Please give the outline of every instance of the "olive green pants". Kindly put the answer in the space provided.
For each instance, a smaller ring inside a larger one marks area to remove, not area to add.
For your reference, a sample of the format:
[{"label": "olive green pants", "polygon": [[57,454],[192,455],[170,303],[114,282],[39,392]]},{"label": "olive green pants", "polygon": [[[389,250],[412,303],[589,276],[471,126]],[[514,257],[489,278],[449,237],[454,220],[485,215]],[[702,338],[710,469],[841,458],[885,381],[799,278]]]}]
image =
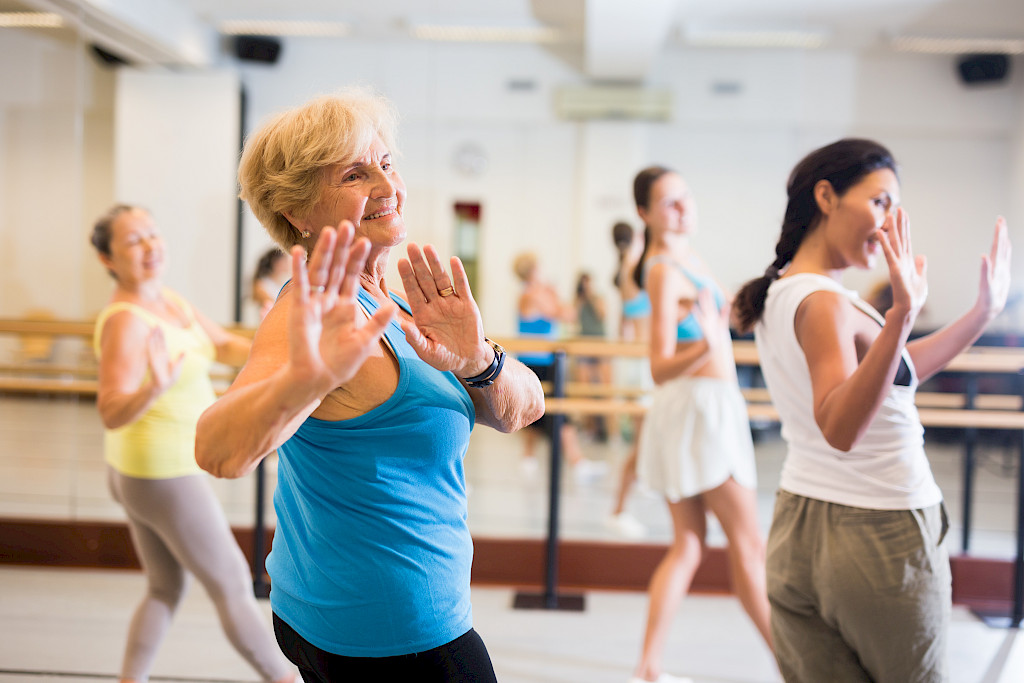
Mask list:
[{"label": "olive green pants", "polygon": [[946,641],[951,615],[951,577],[948,554],[942,543],[949,524],[942,504],[919,510],[875,510],[839,505],[779,491],[767,547],[767,577],[772,633],[779,667],[787,683],[918,683],[947,681]]}]

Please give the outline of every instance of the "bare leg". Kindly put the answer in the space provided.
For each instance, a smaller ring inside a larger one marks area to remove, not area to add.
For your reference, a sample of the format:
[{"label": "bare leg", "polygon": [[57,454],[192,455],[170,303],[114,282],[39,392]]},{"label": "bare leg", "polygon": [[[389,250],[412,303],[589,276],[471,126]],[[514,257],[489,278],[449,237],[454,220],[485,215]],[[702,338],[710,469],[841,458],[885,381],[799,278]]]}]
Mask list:
[{"label": "bare leg", "polygon": [[574,424],[566,420],[561,427],[562,448],[567,461],[571,464],[575,465],[582,461],[584,457],[579,442],[578,430]]},{"label": "bare leg", "polygon": [[769,622],[770,608],[766,590],[765,545],[758,528],[755,492],[742,486],[730,477],[724,484],[703,494],[705,503],[718,519],[728,540],[728,552],[732,585],[743,607],[770,648],[773,648]]},{"label": "bare leg", "polygon": [[636,474],[637,446],[632,446],[629,454],[622,468],[621,473],[613,514],[617,515],[624,512],[625,504],[629,492],[637,478]]},{"label": "bare leg", "polygon": [[616,495],[615,505],[613,509],[613,515],[621,514],[625,508],[625,503],[630,490],[637,479],[636,468],[638,453],[638,437],[642,423],[642,417],[634,417],[633,442],[629,454],[622,468],[619,486]]},{"label": "bare leg", "polygon": [[673,524],[673,540],[665,556],[656,569],[650,581],[648,615],[641,657],[634,672],[634,677],[654,682],[660,675],[662,658],[668,634],[679,603],[688,590],[702,557],[706,530],[705,510],[699,496],[668,504]]}]

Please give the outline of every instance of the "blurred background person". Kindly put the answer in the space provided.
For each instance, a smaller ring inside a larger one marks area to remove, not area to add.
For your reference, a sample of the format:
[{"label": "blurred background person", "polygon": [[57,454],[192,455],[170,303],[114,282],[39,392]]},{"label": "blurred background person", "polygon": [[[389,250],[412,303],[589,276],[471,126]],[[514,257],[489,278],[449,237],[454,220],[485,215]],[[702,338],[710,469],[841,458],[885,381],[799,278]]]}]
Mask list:
[{"label": "blurred background person", "polygon": [[[536,255],[530,251],[517,255],[513,262],[513,270],[523,285],[517,304],[518,333],[520,337],[553,340],[559,339],[559,324],[575,322],[575,313],[573,308],[562,303],[555,289],[541,276]],[[579,481],[593,480],[604,474],[606,467],[604,463],[585,458],[580,445],[578,431],[566,415],[559,435],[551,434],[551,417],[546,414],[525,430],[523,458],[523,470],[532,477],[539,469],[536,454],[537,434],[547,434],[552,438],[560,438],[564,456],[573,468],[574,474]],[[518,359],[535,373],[542,382],[551,382],[554,378],[554,354],[550,352],[528,352],[517,354]]]},{"label": "blurred background person", "polygon": [[[649,337],[650,313],[650,301],[647,292],[636,284],[634,273],[644,249],[645,240],[643,232],[637,231],[628,223],[618,222],[612,227],[612,240],[618,256],[617,267],[613,280],[620,297],[621,307],[618,331],[620,340],[624,342],[646,342]],[[627,436],[631,442],[627,456],[621,467],[619,480],[616,488],[612,512],[606,520],[606,526],[617,535],[632,539],[641,538],[646,534],[646,527],[626,509],[629,494],[635,483],[638,441],[643,420],[642,416],[631,417],[631,428]],[[653,387],[649,369],[649,361],[646,357],[641,359],[631,358],[617,358],[615,366],[617,383],[628,387],[649,390]]]},{"label": "blurred background person", "polygon": [[[579,337],[603,341],[605,337],[605,323],[606,309],[604,299],[593,290],[592,278],[588,272],[583,272],[578,276],[574,303]],[[611,385],[611,366],[610,359],[606,357],[595,357],[579,356],[576,360],[575,369],[577,382],[599,385]],[[588,415],[582,421],[584,432],[598,442],[603,443],[618,432],[614,427],[614,416]]]},{"label": "blurred background person", "polygon": [[106,428],[104,446],[110,491],[126,512],[133,544],[147,578],[147,589],[130,622],[120,681],[146,681],[157,651],[193,575],[199,579],[216,606],[220,622],[232,645],[266,681],[294,681],[294,674],[277,647],[255,599],[248,565],[210,486],[193,457],[197,419],[216,398],[208,372],[213,361],[240,366],[246,362],[251,342],[216,325],[162,283],[166,256],[160,232],[147,210],[128,205],[117,205],[98,220],[90,238],[101,262],[115,280],[114,292],[95,323],[94,348],[99,361],[98,411]]},{"label": "blurred background person", "polygon": [[287,254],[278,247],[274,247],[265,252],[258,261],[252,278],[251,289],[252,298],[258,309],[260,322],[273,305],[283,286],[291,274],[290,260]]},{"label": "blurred background person", "polygon": [[645,253],[634,273],[635,282],[649,293],[651,304],[650,368],[657,386],[639,438],[638,477],[644,486],[665,497],[673,528],[673,540],[650,580],[648,616],[641,655],[634,672],[634,683],[657,681],[663,683],[684,680],[661,672],[662,658],[675,613],[704,556],[708,513],[715,514],[726,536],[732,586],[741,604],[766,642],[771,645],[768,602],[765,585],[765,551],[757,521],[755,460],[746,403],[738,385],[729,324],[729,302],[690,242],[697,228],[696,202],[684,178],[669,169],[655,166],[639,171],[634,181],[634,200],[646,231]]}]

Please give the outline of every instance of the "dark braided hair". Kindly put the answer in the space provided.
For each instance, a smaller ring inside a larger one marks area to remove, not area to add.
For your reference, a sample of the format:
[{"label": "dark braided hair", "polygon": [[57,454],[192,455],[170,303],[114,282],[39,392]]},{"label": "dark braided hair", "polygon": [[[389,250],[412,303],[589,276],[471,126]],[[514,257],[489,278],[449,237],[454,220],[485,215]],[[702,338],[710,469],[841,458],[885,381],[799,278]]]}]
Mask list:
[{"label": "dark braided hair", "polygon": [[633,236],[633,229],[631,225],[623,221],[619,221],[614,224],[612,230],[612,240],[618,254],[618,266],[613,280],[614,286],[618,289],[621,285],[620,281],[621,275],[622,265],[631,244]]},{"label": "dark braided hair", "polygon": [[780,237],[775,249],[776,258],[761,276],[747,282],[738,292],[733,303],[733,309],[741,331],[749,332],[763,315],[768,288],[792,260],[806,236],[816,228],[822,216],[814,194],[815,185],[823,179],[829,182],[837,196],[841,197],[865,176],[877,170],[887,168],[896,173],[897,169],[891,153],[879,143],[866,139],[846,138],[811,152],[796,165],[787,182],[788,201]]},{"label": "dark braided hair", "polygon": [[[640,171],[635,177],[633,186],[635,203],[638,208],[648,209],[652,187],[661,177],[669,173],[675,173],[671,169],[660,166],[651,166]],[[640,289],[644,289],[643,264],[646,257],[651,240],[651,230],[645,223],[644,230],[644,246],[633,274],[634,281]]]}]

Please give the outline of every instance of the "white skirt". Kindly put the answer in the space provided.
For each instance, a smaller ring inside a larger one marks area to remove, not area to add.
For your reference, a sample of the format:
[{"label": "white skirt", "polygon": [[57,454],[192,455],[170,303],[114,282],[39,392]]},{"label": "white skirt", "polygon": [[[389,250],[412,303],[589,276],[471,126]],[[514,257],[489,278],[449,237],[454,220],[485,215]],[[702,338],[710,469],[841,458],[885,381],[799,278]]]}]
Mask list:
[{"label": "white skirt", "polygon": [[644,419],[640,435],[637,473],[640,484],[673,502],[719,487],[730,477],[746,488],[756,489],[756,466],[745,400],[736,382],[712,378],[683,376],[665,383],[655,389],[652,404]]}]

